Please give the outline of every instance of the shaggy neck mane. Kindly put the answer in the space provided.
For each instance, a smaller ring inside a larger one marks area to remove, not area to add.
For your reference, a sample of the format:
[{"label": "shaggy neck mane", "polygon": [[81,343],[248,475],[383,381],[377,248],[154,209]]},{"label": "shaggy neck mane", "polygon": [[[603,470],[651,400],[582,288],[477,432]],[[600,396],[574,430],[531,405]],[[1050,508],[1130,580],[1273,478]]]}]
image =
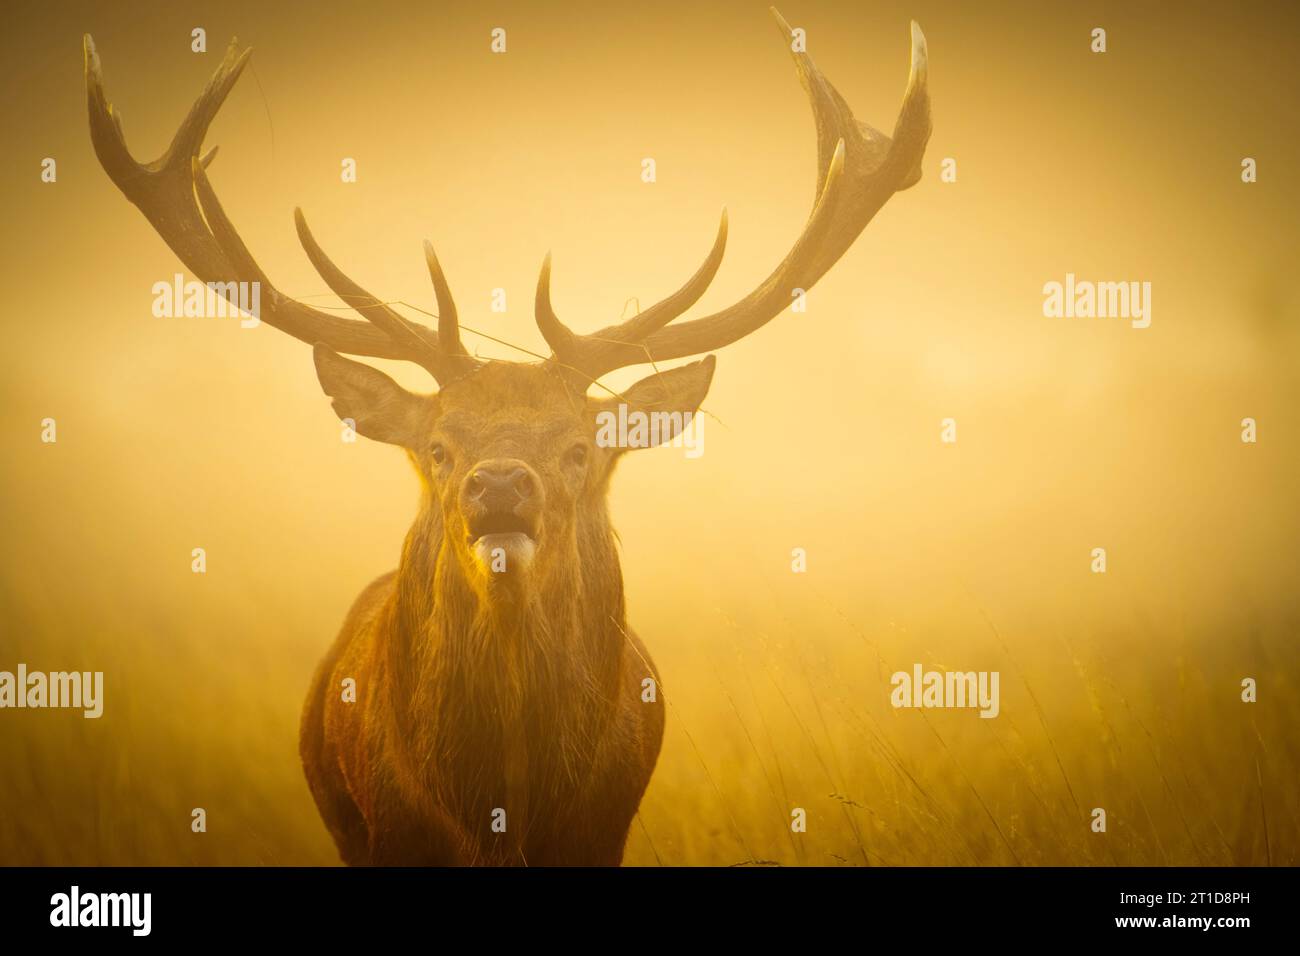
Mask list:
[{"label": "shaggy neck mane", "polygon": [[[545,820],[532,818],[531,807],[557,804],[579,791],[590,772],[597,745],[614,714],[624,650],[625,617],[622,580],[613,535],[604,509],[584,515],[576,533],[577,560],[548,561],[517,600],[488,600],[473,585],[454,552],[444,544],[442,515],[435,501],[423,508],[405,543],[394,599],[385,611],[391,617],[384,657],[396,746],[406,749],[411,771],[470,829],[485,827],[484,807],[506,809],[512,846],[546,826]],[[542,546],[565,546],[558,540]]]}]

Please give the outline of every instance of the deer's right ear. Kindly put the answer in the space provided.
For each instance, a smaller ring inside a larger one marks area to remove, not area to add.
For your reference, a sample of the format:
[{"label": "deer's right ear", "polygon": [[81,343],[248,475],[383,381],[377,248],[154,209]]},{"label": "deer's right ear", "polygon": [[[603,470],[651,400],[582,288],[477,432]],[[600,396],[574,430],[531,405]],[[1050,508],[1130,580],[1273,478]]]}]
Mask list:
[{"label": "deer's right ear", "polygon": [[318,342],[312,351],[318,378],[324,391],[332,400],[332,406],[341,420],[350,420],[356,432],[374,440],[411,448],[418,444],[425,402],[420,397],[404,389],[382,372],[363,364],[346,359]]}]

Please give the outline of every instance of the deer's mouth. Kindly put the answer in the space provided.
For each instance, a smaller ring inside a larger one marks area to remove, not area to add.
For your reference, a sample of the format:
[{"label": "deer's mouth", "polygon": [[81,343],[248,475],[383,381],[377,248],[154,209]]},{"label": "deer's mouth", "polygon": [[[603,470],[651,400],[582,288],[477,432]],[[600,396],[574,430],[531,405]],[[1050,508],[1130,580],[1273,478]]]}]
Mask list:
[{"label": "deer's mouth", "polygon": [[501,512],[493,512],[477,516],[468,522],[468,543],[474,545],[486,537],[519,535],[535,541],[537,536],[534,522],[528,518],[511,513]]},{"label": "deer's mouth", "polygon": [[535,522],[525,517],[505,512],[490,512],[476,517],[468,522],[468,544],[476,562],[490,580],[510,581],[530,567],[536,555],[538,533]]}]

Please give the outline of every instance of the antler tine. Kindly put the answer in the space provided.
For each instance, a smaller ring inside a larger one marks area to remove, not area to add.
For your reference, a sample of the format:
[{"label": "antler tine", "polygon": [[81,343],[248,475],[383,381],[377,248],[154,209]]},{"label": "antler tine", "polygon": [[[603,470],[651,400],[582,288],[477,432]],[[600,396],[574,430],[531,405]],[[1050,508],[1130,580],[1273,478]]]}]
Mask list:
[{"label": "antler tine", "polygon": [[666,298],[642,311],[625,322],[607,327],[592,334],[589,338],[597,342],[608,341],[635,343],[668,324],[692,307],[709,287],[721,264],[725,250],[728,233],[728,215],[725,206],[721,212],[718,230],[712,247],[705,261],[691,278],[678,290]]},{"label": "antler tine", "polygon": [[578,336],[565,326],[554,313],[550,299],[551,255],[547,253],[538,282],[535,310],[537,324],[554,353],[556,363],[585,375],[584,368],[602,365],[605,355],[624,345],[640,343],[649,335],[667,325],[694,305],[707,289],[715,276],[724,255],[728,230],[728,217],[725,207],[722,211],[715,241],[706,259],[693,276],[678,290],[624,322],[609,326],[589,335]]},{"label": "antler tine", "polygon": [[[818,166],[814,207],[803,231],[786,256],[763,282],[737,303],[709,316],[653,330],[639,342],[615,342],[599,349],[580,349],[579,361],[574,362],[588,382],[609,371],[623,366],[682,358],[725,346],[756,330],[786,309],[796,288],[807,290],[840,258],[883,205],[894,194],[920,181],[922,157],[931,132],[927,46],[919,25],[911,23],[912,46],[909,79],[892,138],[857,120],[843,97],[824,76],[807,53],[791,50],[799,77],[809,97],[817,132]],[[773,7],[772,12],[788,45],[792,34],[788,24]]]},{"label": "antler tine", "polygon": [[552,254],[548,251],[545,257],[540,271],[535,298],[535,320],[545,340],[552,350],[557,363],[569,365],[578,358],[578,337],[558,319],[552,307],[550,299],[550,279],[552,267]]},{"label": "antler tine", "polygon": [[448,284],[431,242],[425,239],[423,246],[427,265],[435,292],[438,310],[438,335],[439,347],[444,358],[456,368],[463,371],[482,364],[468,353],[461,341],[459,331],[458,313]]},{"label": "antler tine", "polygon": [[[180,192],[192,190],[191,159],[196,156],[204,134],[247,62],[251,50],[238,51],[237,41],[233,39],[217,69],[192,107],[164,154],[156,161],[146,164],[136,162],[126,145],[119,113],[108,103],[103,86],[101,63],[92,38],[87,34],[83,38],[89,119],[92,144],[105,171],[126,196],[151,218]],[[172,231],[178,246],[172,248],[192,270],[213,252],[207,229],[192,235],[180,230]],[[206,156],[204,166],[215,157],[215,149]]]},{"label": "antler tine", "polygon": [[321,248],[310,231],[301,209],[295,207],[294,216],[299,239],[313,266],[337,296],[386,333],[397,343],[407,347],[413,360],[419,363],[439,381],[449,381],[464,372],[463,360],[472,361],[460,346],[455,331],[456,319],[454,305],[450,305],[450,317],[452,349],[446,350],[445,316],[451,296],[444,280],[434,279],[440,310],[440,336],[436,338],[432,330],[403,316],[364,289],[340,270]]},{"label": "antler tine", "polygon": [[[223,209],[205,171],[216,155],[215,147],[202,156],[198,155],[209,127],[247,63],[252,50],[241,51],[233,38],[222,60],[160,158],[145,165],[136,161],[126,145],[119,114],[109,103],[104,90],[100,60],[91,36],[84,36],[85,71],[90,132],[96,155],[111,180],[141,211],[170,248],[199,280],[229,289],[231,282],[259,282],[265,291],[261,320],[299,339],[350,354],[419,362],[442,381],[461,369],[458,360],[442,362],[437,343],[355,285],[332,264],[307,233],[304,244],[321,274],[335,291],[347,289],[351,298],[360,299],[367,322],[331,315],[284,296],[267,280]],[[300,239],[305,231],[305,222],[300,222]]]}]

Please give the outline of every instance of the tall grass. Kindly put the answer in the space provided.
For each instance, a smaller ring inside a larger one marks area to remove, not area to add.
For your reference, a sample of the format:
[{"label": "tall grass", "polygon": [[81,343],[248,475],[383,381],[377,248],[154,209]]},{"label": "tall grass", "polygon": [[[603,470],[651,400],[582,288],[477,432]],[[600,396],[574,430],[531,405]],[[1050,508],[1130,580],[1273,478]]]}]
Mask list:
[{"label": "tall grass", "polygon": [[[735,590],[654,607],[641,631],[663,671],[669,718],[663,753],[629,840],[625,862],[635,865],[1295,864],[1298,842],[1296,662],[1292,622],[1260,615],[1247,638],[1254,672],[1242,672],[1239,641],[1229,643],[1211,621],[1176,636],[1153,634],[1139,615],[1104,627],[1081,618],[1050,631],[1003,629],[968,595],[921,628],[871,619],[854,597],[793,576],[771,578],[739,599]],[[173,603],[127,608],[85,579],[74,602],[51,593],[36,564],[8,568],[3,592],[5,658],[55,668],[93,661],[108,673],[107,708],[98,722],[64,712],[7,711],[0,740],[0,860],[6,864],[330,864],[337,856],[308,796],[296,756],[297,717],[312,663],[329,638],[294,620],[295,610],[240,582],[246,601],[226,600],[222,615],[195,621]],[[985,721],[971,711],[895,710],[889,705],[889,673],[915,661],[934,667],[997,669],[1001,674],[1001,716]],[[1240,677],[1260,679],[1259,703],[1240,702]],[[190,811],[207,810],[208,833],[190,832]],[[1107,810],[1107,832],[1089,828],[1094,807]],[[791,832],[791,811],[806,810],[807,832]],[[271,640],[267,619],[284,622]]]}]

